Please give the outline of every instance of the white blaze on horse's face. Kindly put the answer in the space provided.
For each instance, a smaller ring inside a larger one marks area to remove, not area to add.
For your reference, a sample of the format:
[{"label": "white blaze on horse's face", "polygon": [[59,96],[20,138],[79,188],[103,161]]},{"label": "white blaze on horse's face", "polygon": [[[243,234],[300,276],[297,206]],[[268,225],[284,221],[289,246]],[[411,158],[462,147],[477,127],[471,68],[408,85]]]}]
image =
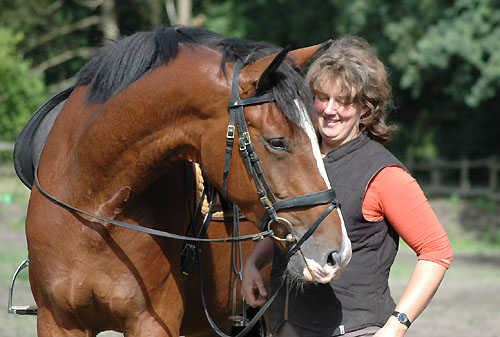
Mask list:
[{"label": "white blaze on horse's face", "polygon": [[[340,210],[337,206],[336,210],[341,221],[342,235],[342,245],[340,255],[341,265],[334,265],[334,266],[327,264],[323,266],[314,260],[304,256],[307,265],[306,266],[303,271],[304,278],[308,281],[323,283],[327,283],[337,276],[339,270],[346,265],[350,261],[352,253],[351,242],[348,237],[344,221]],[[313,154],[316,160],[318,169],[325,182],[327,188],[331,188],[324,164],[316,134],[311,120],[304,106],[299,100],[295,99],[294,101],[300,113],[301,119],[300,126],[304,129],[310,140]]]}]

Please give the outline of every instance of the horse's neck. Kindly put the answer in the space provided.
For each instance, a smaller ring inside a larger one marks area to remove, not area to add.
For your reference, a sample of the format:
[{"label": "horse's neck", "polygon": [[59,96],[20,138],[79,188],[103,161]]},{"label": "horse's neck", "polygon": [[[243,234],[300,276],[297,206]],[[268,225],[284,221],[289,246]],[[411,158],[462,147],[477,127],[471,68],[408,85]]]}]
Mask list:
[{"label": "horse's neck", "polygon": [[[194,64],[188,66],[171,66],[161,67],[140,79],[102,105],[94,112],[93,121],[83,130],[73,155],[71,166],[80,168],[72,173],[74,182],[78,181],[84,176],[89,185],[76,193],[91,193],[95,190],[102,190],[103,185],[116,186],[115,191],[108,191],[107,198],[119,192],[123,186],[128,186],[133,191],[142,189],[167,170],[169,162],[181,159],[199,160],[202,135],[213,130],[215,125],[224,124],[216,121],[221,118],[227,118],[226,107],[227,97],[219,97],[227,91],[227,83],[220,78],[220,85],[213,83],[219,68],[215,67],[213,73],[197,73]],[[178,69],[190,69],[182,72]]]}]

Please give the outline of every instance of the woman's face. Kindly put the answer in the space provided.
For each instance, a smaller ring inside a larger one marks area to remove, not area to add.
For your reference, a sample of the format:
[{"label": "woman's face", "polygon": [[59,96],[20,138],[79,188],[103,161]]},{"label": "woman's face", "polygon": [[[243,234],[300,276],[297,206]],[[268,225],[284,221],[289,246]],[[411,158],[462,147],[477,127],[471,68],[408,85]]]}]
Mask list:
[{"label": "woman's face", "polygon": [[340,85],[334,82],[320,84],[319,90],[316,90],[314,103],[318,115],[319,123],[319,130],[322,136],[321,149],[324,154],[353,139],[359,135],[359,123],[361,116],[368,112],[368,107],[362,106],[358,103],[351,103],[356,94],[353,89],[351,97],[348,101],[341,99],[345,95]]}]

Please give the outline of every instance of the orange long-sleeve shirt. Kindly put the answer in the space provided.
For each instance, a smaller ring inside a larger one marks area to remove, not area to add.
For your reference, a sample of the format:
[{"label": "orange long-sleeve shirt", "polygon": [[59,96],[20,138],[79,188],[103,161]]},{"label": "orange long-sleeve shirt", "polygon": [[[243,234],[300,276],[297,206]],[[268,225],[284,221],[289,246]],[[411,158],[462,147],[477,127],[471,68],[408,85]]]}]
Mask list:
[{"label": "orange long-sleeve shirt", "polygon": [[447,235],[417,182],[408,172],[398,166],[388,166],[379,171],[372,179],[368,186],[363,202],[362,209],[365,219],[369,221],[379,221],[385,217],[404,241],[416,252],[419,260],[425,260],[434,262],[448,268],[453,258],[453,252]]}]

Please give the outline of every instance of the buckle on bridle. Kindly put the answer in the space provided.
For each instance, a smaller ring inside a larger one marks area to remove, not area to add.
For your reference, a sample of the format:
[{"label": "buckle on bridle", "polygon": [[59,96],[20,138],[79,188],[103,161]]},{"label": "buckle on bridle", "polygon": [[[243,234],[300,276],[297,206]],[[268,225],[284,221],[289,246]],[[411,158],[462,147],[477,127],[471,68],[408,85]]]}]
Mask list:
[{"label": "buckle on bridle", "polygon": [[233,125],[228,125],[227,129],[226,138],[233,139],[234,139],[235,131],[235,126]]},{"label": "buckle on bridle", "polygon": [[242,138],[244,140],[244,144],[247,146],[251,144],[251,139],[248,131],[243,133]]},{"label": "buckle on bridle", "polygon": [[264,196],[260,198],[261,201],[266,210],[271,210],[273,207],[272,203],[271,203],[267,197],[268,196]]}]

